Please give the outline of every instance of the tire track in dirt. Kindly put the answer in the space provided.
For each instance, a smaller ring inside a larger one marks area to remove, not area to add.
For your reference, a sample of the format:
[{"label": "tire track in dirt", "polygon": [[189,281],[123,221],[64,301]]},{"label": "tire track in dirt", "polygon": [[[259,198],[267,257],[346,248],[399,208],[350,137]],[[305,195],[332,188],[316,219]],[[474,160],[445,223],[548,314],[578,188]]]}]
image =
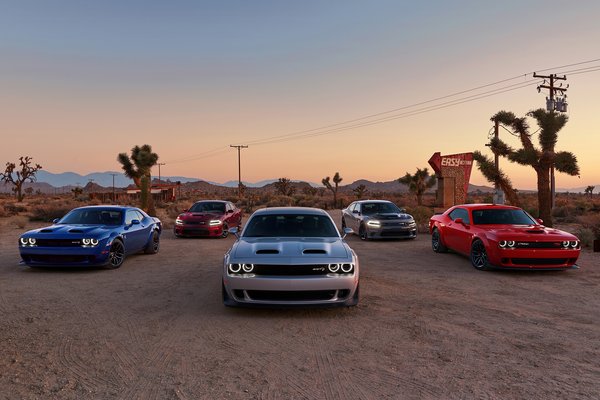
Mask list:
[{"label": "tire track in dirt", "polygon": [[103,387],[114,388],[117,386],[112,381],[89,373],[88,363],[79,356],[80,352],[73,351],[73,340],[68,338],[63,341],[58,351],[59,353],[59,361],[63,366],[67,370],[77,377],[81,384],[91,391],[95,391]]}]

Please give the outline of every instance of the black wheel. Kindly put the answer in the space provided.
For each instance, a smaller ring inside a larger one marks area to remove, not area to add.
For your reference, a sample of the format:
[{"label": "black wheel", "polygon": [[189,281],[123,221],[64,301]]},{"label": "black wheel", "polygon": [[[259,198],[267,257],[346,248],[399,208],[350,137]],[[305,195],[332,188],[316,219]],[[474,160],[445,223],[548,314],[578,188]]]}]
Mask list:
[{"label": "black wheel", "polygon": [[480,240],[476,240],[472,243],[471,248],[470,257],[473,267],[479,270],[484,270],[488,269],[488,261],[487,254],[484,243]]},{"label": "black wheel", "polygon": [[154,230],[151,240],[148,244],[144,251],[147,254],[155,254],[159,252],[160,246],[160,235],[155,231]]},{"label": "black wheel", "polygon": [[364,225],[361,225],[359,229],[359,236],[361,240],[368,240],[368,235],[367,230]]},{"label": "black wheel", "polygon": [[448,251],[447,247],[443,245],[440,232],[437,228],[434,228],[434,229],[431,236],[432,240],[432,248],[434,252],[439,253],[444,253]]},{"label": "black wheel", "polygon": [[229,233],[228,230],[228,226],[229,225],[225,224],[223,225],[223,229],[221,237],[224,238],[228,237]]},{"label": "black wheel", "polygon": [[346,225],[345,219],[343,217],[342,219],[342,232],[345,228],[346,229],[347,226]]},{"label": "black wheel", "polygon": [[107,267],[113,269],[119,268],[122,264],[125,258],[125,251],[123,243],[119,240],[114,240],[110,248],[109,255],[109,263]]}]

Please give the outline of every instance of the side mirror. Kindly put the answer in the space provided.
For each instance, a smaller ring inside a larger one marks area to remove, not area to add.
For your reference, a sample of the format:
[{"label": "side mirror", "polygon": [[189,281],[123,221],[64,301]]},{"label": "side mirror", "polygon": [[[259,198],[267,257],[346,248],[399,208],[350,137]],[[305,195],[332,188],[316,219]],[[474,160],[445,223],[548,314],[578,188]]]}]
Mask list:
[{"label": "side mirror", "polygon": [[406,213],[406,209],[405,208],[401,208],[400,211],[400,213]]},{"label": "side mirror", "polygon": [[352,213],[354,214],[358,214],[356,215],[360,214],[360,211],[358,210],[353,210]]},{"label": "side mirror", "polygon": [[454,221],[455,223],[464,225],[464,222],[462,218],[456,218]]},{"label": "side mirror", "polygon": [[61,219],[57,218],[55,219],[53,219],[52,222],[54,224],[59,223],[57,222]]},{"label": "side mirror", "polygon": [[227,210],[226,213],[229,214],[234,212],[234,210],[230,209],[231,210]]},{"label": "side mirror", "polygon": [[343,232],[344,234],[342,238],[345,238],[348,234],[352,234],[354,232],[352,228],[345,227],[347,228],[344,228]]},{"label": "side mirror", "polygon": [[543,220],[539,218],[535,220],[541,225],[543,225]]},{"label": "side mirror", "polygon": [[141,221],[137,219],[133,219],[131,222],[131,225],[138,225],[142,222]]},{"label": "side mirror", "polygon": [[239,237],[239,231],[238,227],[231,227],[233,228],[229,228],[228,231],[230,234],[234,234],[238,239]]}]

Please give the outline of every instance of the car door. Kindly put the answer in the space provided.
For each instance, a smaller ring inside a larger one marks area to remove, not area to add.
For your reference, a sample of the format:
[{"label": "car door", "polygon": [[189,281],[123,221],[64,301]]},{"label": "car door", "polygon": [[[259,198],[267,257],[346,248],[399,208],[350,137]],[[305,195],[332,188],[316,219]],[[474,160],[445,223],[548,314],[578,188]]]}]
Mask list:
[{"label": "car door", "polygon": [[359,227],[360,223],[360,203],[354,203],[349,209],[348,217],[346,223],[347,227],[351,228],[355,231],[353,232],[358,232]]},{"label": "car door", "polygon": [[239,208],[234,205],[236,204],[230,203],[231,208],[233,211],[233,218],[234,222],[233,226],[240,226],[242,221],[242,210]]},{"label": "car door", "polygon": [[[468,210],[463,208],[456,208],[447,215],[451,220],[446,226],[444,237],[444,239],[448,247],[456,251],[464,254],[468,254],[470,250],[472,232],[470,224],[470,219]],[[462,222],[455,222],[459,219],[462,219]]]},{"label": "car door", "polygon": [[[125,249],[127,253],[134,253],[142,250],[146,243],[146,232],[148,232],[147,222],[143,224],[144,217],[135,210],[127,210],[126,212],[124,230],[125,230],[123,235],[125,244]],[[140,222],[134,225],[134,221]]]}]

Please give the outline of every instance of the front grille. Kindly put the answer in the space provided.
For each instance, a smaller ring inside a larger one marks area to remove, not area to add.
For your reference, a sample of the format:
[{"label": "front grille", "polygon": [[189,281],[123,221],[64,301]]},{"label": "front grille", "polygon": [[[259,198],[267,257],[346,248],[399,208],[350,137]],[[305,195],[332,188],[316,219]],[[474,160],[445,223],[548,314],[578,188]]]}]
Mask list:
[{"label": "front grille", "polygon": [[39,247],[81,247],[81,239],[47,239],[37,239],[35,244]]},{"label": "front grille", "polygon": [[79,263],[92,262],[95,258],[94,256],[78,255],[28,255],[23,257],[28,261],[35,263],[59,264],[68,263]]},{"label": "front grille", "polygon": [[208,236],[209,235],[209,231],[206,229],[183,229],[183,234],[186,235],[204,236]]},{"label": "front grille", "polygon": [[516,265],[563,265],[567,263],[568,259],[564,258],[513,258],[512,263]]},{"label": "front grille", "polygon": [[253,273],[256,275],[287,276],[302,275],[326,275],[328,272],[328,265],[326,264],[293,265],[280,265],[258,264],[254,264],[254,268]]},{"label": "front grille", "polygon": [[267,301],[279,301],[283,302],[306,301],[324,301],[331,300],[337,297],[340,297],[337,290],[307,291],[270,291],[250,290],[246,292],[252,300]]},{"label": "front grille", "polygon": [[516,248],[525,249],[529,248],[534,249],[562,249],[562,243],[560,242],[516,242],[515,246]]},{"label": "front grille", "polygon": [[187,225],[203,225],[206,223],[202,221],[184,221],[184,224]]},{"label": "front grille", "polygon": [[386,231],[382,231],[380,235],[383,237],[384,236],[411,236],[413,235],[412,231],[408,230],[384,230]]},{"label": "front grille", "polygon": [[387,227],[390,226],[403,227],[408,226],[412,223],[408,222],[384,222],[382,225]]}]

